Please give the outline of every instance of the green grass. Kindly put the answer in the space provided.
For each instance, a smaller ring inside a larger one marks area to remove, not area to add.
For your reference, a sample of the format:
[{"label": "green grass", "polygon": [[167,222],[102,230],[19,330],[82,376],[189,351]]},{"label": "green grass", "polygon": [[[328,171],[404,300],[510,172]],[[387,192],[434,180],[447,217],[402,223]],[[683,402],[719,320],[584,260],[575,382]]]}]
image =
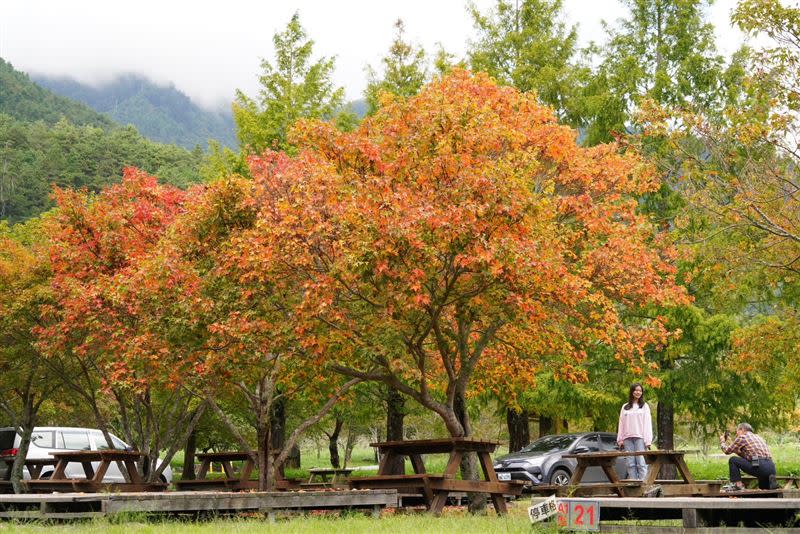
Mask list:
[{"label": "green grass", "polygon": [[473,516],[460,509],[446,509],[442,517],[437,518],[418,512],[386,514],[379,520],[361,514],[351,513],[341,517],[333,515],[313,515],[288,517],[279,517],[278,521],[272,524],[261,518],[218,519],[206,521],[185,522],[181,521],[136,521],[120,523],[103,520],[64,524],[30,523],[0,523],[0,531],[23,534],[46,532],[50,534],[106,533],[115,534],[143,533],[166,534],[175,532],[205,534],[224,534],[249,532],[291,534],[345,532],[349,534],[414,533],[427,533],[478,532],[490,534],[555,534],[556,530],[551,523],[542,523],[532,527],[526,515],[528,501],[524,499],[512,506],[509,515],[499,518],[492,512],[483,516]]}]

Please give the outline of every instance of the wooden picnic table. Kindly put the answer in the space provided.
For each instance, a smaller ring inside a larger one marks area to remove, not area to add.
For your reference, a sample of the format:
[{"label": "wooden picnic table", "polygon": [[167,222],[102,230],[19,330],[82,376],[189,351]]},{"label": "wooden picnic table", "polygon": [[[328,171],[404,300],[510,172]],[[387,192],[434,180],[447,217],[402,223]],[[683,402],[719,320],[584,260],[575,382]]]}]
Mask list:
[{"label": "wooden picnic table", "polygon": [[[38,479],[46,466],[54,466],[58,461],[54,458],[26,458],[24,463],[32,480]],[[2,456],[0,460],[7,465],[4,477],[0,482],[0,493],[4,493],[13,492],[13,488],[11,484],[11,472],[16,456]]]},{"label": "wooden picnic table", "polygon": [[[240,451],[226,451],[224,452],[213,452],[196,454],[196,458],[200,460],[200,466],[196,478],[192,480],[180,480],[175,482],[176,488],[180,490],[222,490],[237,491],[258,489],[258,480],[250,478],[255,468],[255,461],[251,453]],[[281,466],[277,466],[274,470],[276,481],[276,489],[287,489],[292,486],[292,482],[284,478]],[[217,478],[208,478],[212,462],[221,464],[225,476]],[[237,473],[233,466],[233,462],[243,462]],[[278,451],[269,451],[274,458],[278,455]]]},{"label": "wooden picnic table", "polygon": [[[630,496],[629,489],[641,491],[655,484],[661,467],[667,465],[674,465],[683,482],[687,486],[682,489],[680,481],[676,484],[671,484],[667,490],[671,494],[688,494],[703,493],[704,491],[713,492],[713,488],[707,488],[701,484],[697,484],[684,460],[684,455],[689,451],[667,450],[632,451],[605,451],[563,455],[562,458],[574,458],[578,463],[570,481],[570,487],[578,486],[586,470],[590,467],[600,467],[609,479],[609,484],[604,485],[600,484],[591,486],[606,486],[620,496]],[[646,478],[642,481],[620,480],[613,465],[619,457],[628,457],[630,456],[643,456],[648,466],[648,472]]]},{"label": "wooden picnic table", "polygon": [[[400,494],[421,494],[424,498],[427,506],[434,515],[440,514],[451,492],[472,492],[489,494],[498,514],[507,512],[504,494],[521,495],[523,484],[517,481],[509,482],[498,481],[490,455],[497,448],[498,442],[461,438],[440,439],[413,440],[370,443],[372,447],[378,448],[381,454],[381,459],[377,476],[367,477],[354,477],[350,479],[350,486],[356,489],[397,489]],[[477,452],[484,480],[456,480],[463,454]],[[448,454],[448,460],[443,474],[431,474],[426,471],[423,456],[430,454]],[[390,467],[396,458],[408,456],[415,471],[413,475],[404,475],[389,474]]]},{"label": "wooden picnic table", "polygon": [[[115,450],[79,451],[69,451],[50,453],[56,461],[54,470],[50,479],[41,479],[29,480],[24,482],[31,492],[70,492],[74,491],[85,492],[96,492],[105,490],[131,492],[150,491],[160,491],[166,488],[166,483],[149,483],[144,480],[137,470],[136,462],[145,455],[137,451]],[[103,481],[108,469],[113,462],[118,464],[123,475],[128,482],[118,482],[108,483]],[[81,463],[86,478],[66,478],[67,465],[72,462]],[[93,463],[98,463],[96,470]]]},{"label": "wooden picnic table", "polygon": [[325,487],[333,487],[339,485],[347,485],[350,475],[354,469],[351,468],[312,468],[308,470],[310,475],[306,485],[319,485]]}]

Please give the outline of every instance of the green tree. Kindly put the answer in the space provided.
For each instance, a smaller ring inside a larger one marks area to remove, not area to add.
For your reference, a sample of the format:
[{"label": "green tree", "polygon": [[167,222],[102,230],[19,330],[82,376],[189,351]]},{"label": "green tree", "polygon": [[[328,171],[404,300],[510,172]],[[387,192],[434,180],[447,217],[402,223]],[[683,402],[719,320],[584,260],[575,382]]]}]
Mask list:
[{"label": "green tree", "polygon": [[333,117],[343,102],[344,90],[334,86],[332,78],[334,67],[334,58],[323,58],[312,63],[313,42],[307,35],[300,22],[299,14],[295,13],[284,31],[273,36],[275,51],[275,64],[263,59],[261,65],[263,71],[259,79],[262,87],[257,97],[252,98],[237,90],[233,110],[239,142],[246,151],[259,152],[268,148],[288,149],[287,132],[289,127],[300,118],[324,119]]},{"label": "green tree", "polygon": [[372,115],[380,106],[379,97],[382,92],[388,92],[401,97],[408,97],[416,94],[425,82],[428,75],[424,49],[414,46],[404,40],[405,25],[399,18],[395,23],[395,37],[386,56],[382,59],[383,71],[381,76],[371,67],[367,68],[369,81],[365,93],[367,104],[367,114]]},{"label": "green tree", "polygon": [[620,20],[616,28],[609,28],[609,42],[601,49],[594,46],[589,52],[599,54],[600,65],[580,100],[582,108],[579,113],[586,122],[586,143],[593,144],[610,140],[615,134],[633,131],[633,116],[639,108],[641,99],[646,97],[664,105],[678,106],[690,104],[718,109],[725,92],[723,81],[724,60],[716,49],[713,26],[707,22],[705,12],[710,0],[623,0],[629,11],[628,17]]},{"label": "green tree", "polygon": [[479,36],[476,42],[470,42],[469,60],[473,70],[486,72],[502,83],[512,85],[522,91],[537,91],[540,101],[554,108],[562,120],[571,118],[569,110],[575,90],[586,70],[578,67],[573,61],[576,52],[577,38],[576,26],[567,27],[563,22],[563,0],[498,0],[492,12],[483,15],[472,2],[468,8]]}]

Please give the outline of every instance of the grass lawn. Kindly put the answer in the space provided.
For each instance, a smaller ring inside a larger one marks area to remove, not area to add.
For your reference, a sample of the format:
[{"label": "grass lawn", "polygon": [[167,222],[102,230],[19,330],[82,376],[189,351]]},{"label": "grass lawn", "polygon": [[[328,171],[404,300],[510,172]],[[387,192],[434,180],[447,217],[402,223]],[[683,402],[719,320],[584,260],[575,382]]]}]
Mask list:
[{"label": "grass lawn", "polygon": [[133,516],[127,521],[115,521],[99,520],[66,524],[30,523],[0,523],[0,531],[23,534],[45,532],[52,534],[104,533],[117,534],[141,533],[164,534],[175,532],[205,534],[226,534],[250,532],[290,534],[321,533],[375,534],[386,533],[455,533],[522,534],[556,533],[556,528],[550,523],[543,523],[532,527],[527,515],[528,499],[523,499],[510,507],[510,513],[504,517],[498,517],[492,512],[485,516],[473,516],[458,508],[447,508],[442,517],[434,518],[422,512],[387,513],[379,520],[360,514],[352,513],[341,517],[332,515],[296,516],[289,518],[280,518],[273,525],[259,518],[220,519],[190,522],[157,520],[147,522]]}]

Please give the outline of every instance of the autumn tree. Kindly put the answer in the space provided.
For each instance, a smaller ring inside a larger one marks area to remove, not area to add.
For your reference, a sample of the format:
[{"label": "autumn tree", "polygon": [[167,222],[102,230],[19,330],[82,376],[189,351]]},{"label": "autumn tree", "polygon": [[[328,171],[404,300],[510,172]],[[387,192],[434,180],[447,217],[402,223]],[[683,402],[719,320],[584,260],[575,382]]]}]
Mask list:
[{"label": "autumn tree", "polygon": [[[268,192],[257,188],[257,183],[237,175],[208,183],[204,190],[194,190],[183,205],[184,211],[174,222],[157,247],[140,261],[126,284],[127,290],[118,296],[138,318],[136,330],[126,343],[128,359],[146,366],[150,358],[157,358],[159,368],[167,370],[169,381],[191,390],[206,400],[213,413],[230,431],[242,449],[251,453],[259,466],[259,488],[273,488],[275,465],[282,465],[303,433],[322,419],[359,379],[343,379],[322,365],[320,355],[308,350],[297,341],[289,311],[297,296],[282,286],[253,272],[252,264],[264,262],[255,232]],[[303,413],[296,415],[297,425],[290,430],[282,428],[285,439],[274,440],[275,425],[280,405],[304,404]],[[240,411],[252,426],[256,437],[255,446],[239,429],[224,408],[231,405],[244,406]]]},{"label": "autumn tree", "polygon": [[27,223],[10,228],[0,221],[0,383],[3,393],[0,399],[0,411],[20,436],[21,440],[11,471],[10,480],[15,493],[23,493],[20,482],[33,430],[37,423],[40,409],[47,398],[52,398],[57,377],[51,373],[37,344],[36,330],[42,327],[40,308],[52,302],[50,287],[51,272],[47,254],[47,246],[39,219],[33,219]]},{"label": "autumn tree", "polygon": [[[365,91],[368,115],[374,114],[379,107],[382,93],[389,93],[399,97],[408,98],[418,93],[428,77],[424,50],[409,43],[404,40],[405,28],[403,21],[399,18],[395,23],[395,35],[387,55],[382,59],[383,69],[382,76],[369,66],[368,69],[369,82]],[[390,386],[386,386],[386,440],[403,440],[404,436],[405,397]],[[401,473],[404,466],[402,458],[397,458],[394,465],[387,468],[389,472]]]},{"label": "autumn tree", "polygon": [[[128,275],[156,244],[181,208],[186,193],[173,187],[158,185],[155,178],[133,168],[124,171],[122,183],[106,189],[96,198],[83,191],[56,190],[58,209],[48,230],[51,243],[50,257],[52,262],[54,303],[41,309],[47,322],[40,332],[39,347],[46,353],[49,366],[57,371],[64,386],[91,409],[97,424],[111,444],[108,433],[112,425],[131,443],[148,457],[143,470],[150,480],[158,479],[200,415],[193,408],[197,402],[195,395],[184,388],[174,387],[170,373],[159,364],[157,355],[149,354],[146,362],[131,357],[129,340],[135,338],[139,319],[127,302],[119,296],[128,286]],[[159,463],[159,454],[165,448],[167,452],[164,462]]]},{"label": "autumn tree", "polygon": [[299,14],[295,13],[283,32],[273,35],[275,54],[274,64],[264,58],[261,63],[262,73],[259,78],[261,89],[257,97],[250,97],[237,89],[233,110],[240,145],[249,152],[259,152],[267,148],[288,149],[287,132],[294,122],[301,118],[332,118],[341,106],[344,96],[344,89],[335,87],[332,78],[334,67],[334,58],[312,59],[314,42],[307,35],[300,22]]},{"label": "autumn tree", "polygon": [[[584,379],[578,368],[592,345],[609,345],[620,360],[639,363],[646,346],[666,340],[659,318],[628,325],[622,323],[619,310],[658,302],[683,301],[683,292],[672,283],[669,251],[657,245],[649,222],[636,213],[635,196],[656,187],[652,174],[635,153],[610,144],[588,149],[577,147],[573,131],[556,123],[553,113],[529,94],[493,84],[487,76],[456,71],[410,98],[390,101],[350,135],[318,122],[301,122],[292,138],[300,149],[297,157],[268,153],[252,172],[268,191],[261,221],[249,241],[251,253],[267,258],[256,275],[303,289],[292,316],[303,345],[338,361],[336,368],[344,375],[387,383],[440,416],[451,436],[473,435],[466,404],[470,396],[493,388],[510,376],[528,384],[540,369],[549,368],[554,375],[567,380]],[[467,464],[464,476],[475,477],[475,463]]]}]

